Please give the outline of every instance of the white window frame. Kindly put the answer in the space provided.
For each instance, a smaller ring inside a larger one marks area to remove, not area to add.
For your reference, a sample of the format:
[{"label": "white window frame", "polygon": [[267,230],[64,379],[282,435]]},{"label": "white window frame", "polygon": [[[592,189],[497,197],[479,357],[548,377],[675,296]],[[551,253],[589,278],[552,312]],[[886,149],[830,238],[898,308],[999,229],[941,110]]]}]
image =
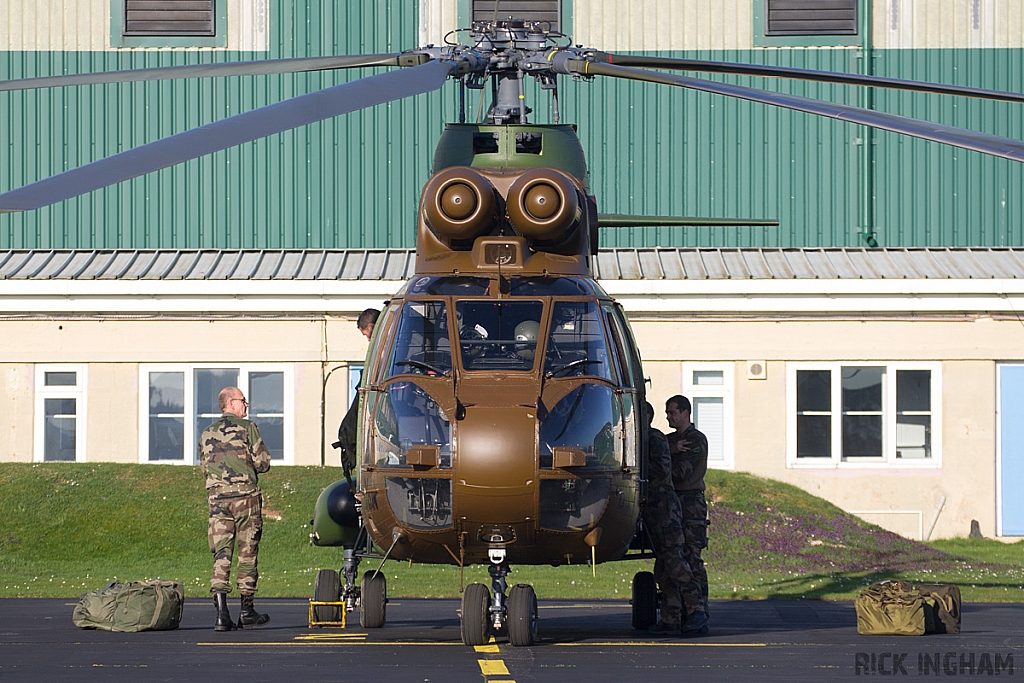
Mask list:
[{"label": "white window frame", "polygon": [[[787,430],[787,468],[842,468],[859,469],[869,468],[936,469],[942,467],[942,363],[937,362],[860,360],[832,362],[787,362],[786,426]],[[883,457],[858,457],[853,460],[844,460],[842,452],[842,401],[841,372],[843,367],[884,367],[882,417]],[[927,370],[931,372],[930,384],[931,420],[931,458],[896,458],[896,371]],[[805,370],[825,370],[831,373],[832,420],[831,427],[831,457],[797,458],[797,372]]]},{"label": "white window frame", "polygon": [[[81,364],[35,365],[35,404],[33,458],[34,462],[45,462],[45,399],[59,398],[64,399],[72,398],[76,400],[75,462],[86,462],[87,406],[87,365]],[[45,375],[49,372],[76,372],[76,386],[45,386]]]},{"label": "white window frame", "polygon": [[[735,368],[734,363],[686,362],[682,366],[682,394],[690,400],[692,405],[697,398],[721,398],[723,405],[723,460],[708,460],[708,468],[732,470],[735,466],[734,451],[734,438]],[[694,383],[694,373],[703,371],[721,372],[723,380],[722,385],[702,385]]]},{"label": "white window frame", "polygon": [[[139,462],[145,464],[198,465],[197,452],[196,416],[194,379],[196,370],[238,370],[239,387],[248,398],[249,374],[257,372],[283,372],[283,402],[284,414],[282,459],[276,458],[279,454],[273,453],[275,465],[294,465],[295,437],[294,365],[289,363],[261,363],[257,364],[239,363],[195,363],[191,364],[139,364]],[[183,458],[179,460],[149,460],[149,376],[155,372],[175,372],[184,373],[184,449]],[[255,422],[259,427],[259,419],[254,417]]]}]

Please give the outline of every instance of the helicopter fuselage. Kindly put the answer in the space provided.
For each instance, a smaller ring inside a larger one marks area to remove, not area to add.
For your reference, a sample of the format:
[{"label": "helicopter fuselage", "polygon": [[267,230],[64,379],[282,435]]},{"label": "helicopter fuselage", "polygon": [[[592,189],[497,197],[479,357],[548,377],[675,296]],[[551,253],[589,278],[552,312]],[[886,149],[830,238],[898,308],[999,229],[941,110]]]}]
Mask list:
[{"label": "helicopter fuselage", "polygon": [[588,277],[476,274],[415,277],[388,305],[376,327],[361,393],[360,432],[360,492],[364,525],[374,542],[384,549],[394,544],[391,557],[430,563],[474,564],[487,561],[492,551],[502,551],[512,564],[562,564],[615,559],[624,553],[634,535],[639,512],[642,382],[638,356],[622,310]]}]

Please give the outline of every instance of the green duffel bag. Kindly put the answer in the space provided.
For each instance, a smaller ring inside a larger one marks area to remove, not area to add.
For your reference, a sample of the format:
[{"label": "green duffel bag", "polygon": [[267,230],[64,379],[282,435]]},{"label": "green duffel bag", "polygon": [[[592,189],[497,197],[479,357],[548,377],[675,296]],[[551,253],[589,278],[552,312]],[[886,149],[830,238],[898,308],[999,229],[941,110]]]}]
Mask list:
[{"label": "green duffel bag", "polygon": [[123,584],[116,582],[112,582],[103,588],[83,594],[73,612],[73,623],[80,628],[108,630],[112,630],[117,597],[121,591]]},{"label": "green duffel bag", "polygon": [[939,633],[956,634],[960,633],[961,621],[961,595],[958,586],[950,584],[918,584],[914,587],[925,598],[926,633]]},{"label": "green duffel bag", "polygon": [[151,580],[150,581],[125,583],[113,582],[99,590],[83,594],[73,612],[73,623],[81,628],[105,630],[119,632],[134,632],[148,630],[170,630],[178,627],[182,616],[184,600],[182,584],[178,582]]},{"label": "green duffel bag", "polygon": [[863,590],[855,600],[858,633],[862,635],[922,635],[926,632],[925,600],[919,591],[915,590],[910,583],[899,581],[875,582]]}]

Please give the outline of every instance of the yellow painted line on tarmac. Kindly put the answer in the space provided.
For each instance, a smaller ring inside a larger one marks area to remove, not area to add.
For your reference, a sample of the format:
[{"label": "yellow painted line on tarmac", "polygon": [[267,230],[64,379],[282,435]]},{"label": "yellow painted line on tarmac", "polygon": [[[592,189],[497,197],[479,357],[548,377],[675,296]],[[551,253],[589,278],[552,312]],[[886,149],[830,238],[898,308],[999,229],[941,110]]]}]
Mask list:
[{"label": "yellow painted line on tarmac", "polygon": [[484,660],[482,659],[477,661],[480,667],[482,675],[486,676],[503,675],[509,675],[509,672],[503,660]]},{"label": "yellow painted line on tarmac", "polygon": [[299,641],[361,641],[367,639],[367,634],[363,633],[325,633],[323,634],[312,634],[295,636],[294,640]]},{"label": "yellow painted line on tarmac", "polygon": [[499,649],[498,645],[493,643],[486,645],[474,646],[474,650],[478,653],[486,653],[488,654],[499,653]]}]

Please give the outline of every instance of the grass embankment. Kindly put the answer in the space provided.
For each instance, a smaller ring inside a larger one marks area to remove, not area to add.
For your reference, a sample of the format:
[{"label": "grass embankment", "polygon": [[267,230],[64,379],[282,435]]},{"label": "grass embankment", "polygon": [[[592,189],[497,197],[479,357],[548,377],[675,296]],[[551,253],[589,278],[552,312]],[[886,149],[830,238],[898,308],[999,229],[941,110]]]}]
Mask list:
[{"label": "grass embankment", "polygon": [[[211,559],[206,546],[206,512],[204,484],[199,468],[146,465],[60,463],[62,464],[0,464],[0,597],[73,597],[113,580],[170,579],[184,582],[189,596],[206,596]],[[968,601],[1024,601],[1024,544],[962,539],[924,544],[912,542],[843,513],[839,509],[792,486],[737,473],[712,472],[707,480],[711,493],[711,545],[705,554],[714,598],[852,598],[870,581],[886,578],[957,583]],[[340,476],[335,468],[277,467],[261,478],[267,518],[260,555],[260,592],[262,596],[309,597],[317,570],[341,566],[341,549],[312,547],[308,542],[313,505],[321,490]],[[652,567],[648,560],[599,564],[594,577],[589,566],[550,567],[515,566],[508,583],[530,582],[542,597],[628,597],[633,573]],[[459,568],[387,562],[388,593],[395,596],[456,596],[460,585]],[[463,580],[490,583],[484,567],[467,567]],[[376,568],[376,563],[365,561],[360,569]]]}]

